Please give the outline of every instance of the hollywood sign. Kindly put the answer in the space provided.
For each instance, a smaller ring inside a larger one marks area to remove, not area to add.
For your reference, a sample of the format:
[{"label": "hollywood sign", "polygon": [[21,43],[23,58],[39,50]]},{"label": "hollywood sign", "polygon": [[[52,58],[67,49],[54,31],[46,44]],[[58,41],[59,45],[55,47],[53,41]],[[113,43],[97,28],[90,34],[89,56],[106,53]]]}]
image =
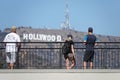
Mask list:
[{"label": "hollywood sign", "polygon": [[46,41],[53,41],[57,42],[62,41],[62,39],[61,35],[53,35],[39,34],[35,34],[32,33],[28,34],[23,34],[23,39],[26,40],[33,40]]}]

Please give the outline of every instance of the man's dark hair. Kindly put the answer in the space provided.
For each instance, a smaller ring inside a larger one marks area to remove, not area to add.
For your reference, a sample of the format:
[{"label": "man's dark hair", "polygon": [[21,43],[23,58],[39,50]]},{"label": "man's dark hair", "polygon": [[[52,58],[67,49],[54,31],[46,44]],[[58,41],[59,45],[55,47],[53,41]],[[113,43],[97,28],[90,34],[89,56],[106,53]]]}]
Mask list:
[{"label": "man's dark hair", "polygon": [[69,37],[73,38],[73,36],[71,35],[67,35],[67,37]]},{"label": "man's dark hair", "polygon": [[88,32],[92,32],[93,34],[93,29],[94,28],[90,27],[88,28]]}]

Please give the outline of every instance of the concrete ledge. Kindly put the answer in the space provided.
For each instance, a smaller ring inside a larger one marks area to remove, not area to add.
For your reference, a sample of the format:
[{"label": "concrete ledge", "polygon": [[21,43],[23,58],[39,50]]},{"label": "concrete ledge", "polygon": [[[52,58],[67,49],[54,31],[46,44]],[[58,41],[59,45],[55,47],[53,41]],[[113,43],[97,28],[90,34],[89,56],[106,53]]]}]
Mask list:
[{"label": "concrete ledge", "polygon": [[97,70],[98,69],[89,70],[91,69],[86,70],[76,69],[71,70],[61,69],[21,69],[17,70],[17,69],[15,70],[0,70],[0,80],[120,80],[120,71],[119,69],[115,70],[107,69],[99,69]]},{"label": "concrete ledge", "polygon": [[87,70],[81,69],[73,69],[69,70],[63,69],[15,69],[11,70],[7,69],[2,69],[4,70],[0,70],[0,73],[120,73],[120,69],[85,69]]}]

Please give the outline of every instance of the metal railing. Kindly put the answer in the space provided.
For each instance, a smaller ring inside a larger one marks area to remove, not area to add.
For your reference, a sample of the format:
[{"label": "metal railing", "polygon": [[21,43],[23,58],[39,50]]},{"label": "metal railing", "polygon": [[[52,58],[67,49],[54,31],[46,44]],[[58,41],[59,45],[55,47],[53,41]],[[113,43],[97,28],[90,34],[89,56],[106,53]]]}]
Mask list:
[{"label": "metal railing", "polygon": [[[65,42],[21,42],[21,46],[22,45],[20,50],[17,54],[16,67],[18,69],[64,69],[65,67],[65,60],[61,51],[61,48],[64,43]],[[93,68],[96,69],[120,69],[120,42],[97,42],[98,46],[95,47],[95,52],[94,57]],[[85,44],[84,46],[83,42],[75,42],[75,46],[76,62],[76,66],[73,68],[78,69],[83,69],[83,60],[85,49]],[[5,52],[5,46],[3,42],[0,42],[0,67],[1,69],[5,69],[6,67],[6,62],[5,57],[6,59]]]}]

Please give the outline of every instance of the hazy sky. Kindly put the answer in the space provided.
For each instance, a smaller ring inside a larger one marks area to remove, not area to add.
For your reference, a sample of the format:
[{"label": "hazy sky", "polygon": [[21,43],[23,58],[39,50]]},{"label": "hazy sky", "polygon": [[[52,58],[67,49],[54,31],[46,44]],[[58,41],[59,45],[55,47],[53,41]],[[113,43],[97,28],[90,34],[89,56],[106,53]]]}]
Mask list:
[{"label": "hazy sky", "polygon": [[[35,28],[42,28],[45,26],[52,29],[54,28],[56,29],[60,28],[61,23],[63,23],[65,19],[65,12],[66,0],[0,0],[0,29],[2,29],[2,30],[7,27],[11,27],[12,25],[21,26],[31,26]],[[94,29],[94,33],[98,34],[111,35],[116,36],[120,36],[120,0],[68,0],[69,2],[69,7],[70,25],[76,29],[77,30],[81,31],[86,32],[88,27],[93,27]]]}]

